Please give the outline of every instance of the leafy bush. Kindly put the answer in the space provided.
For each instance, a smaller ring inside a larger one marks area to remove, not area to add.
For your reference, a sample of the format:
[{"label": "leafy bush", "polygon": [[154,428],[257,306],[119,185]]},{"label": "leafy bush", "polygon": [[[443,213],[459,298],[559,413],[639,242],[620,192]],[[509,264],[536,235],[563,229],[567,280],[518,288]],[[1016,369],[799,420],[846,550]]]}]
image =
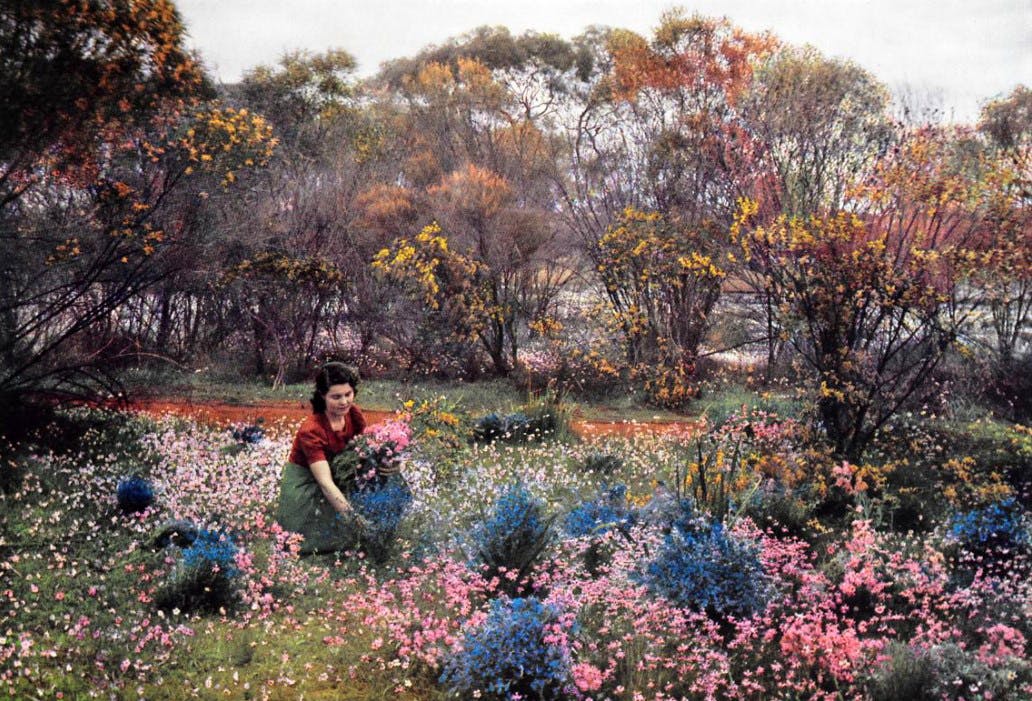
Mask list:
[{"label": "leafy bush", "polygon": [[545,641],[561,636],[563,632],[558,613],[554,608],[534,598],[494,599],[487,618],[482,625],[466,633],[461,650],[447,660],[439,681],[459,697],[503,700],[516,699],[539,699],[544,700],[569,698],[570,667],[569,652],[565,646]]},{"label": "leafy bush", "polygon": [[152,484],[148,480],[138,476],[132,476],[123,479],[118,483],[116,491],[117,503],[122,512],[127,514],[141,512],[151,505],[154,499],[154,492]]},{"label": "leafy bush", "polygon": [[568,412],[560,402],[550,397],[545,397],[529,404],[519,411],[506,415],[502,415],[493,412],[476,421],[474,425],[472,439],[474,443],[492,443],[498,441],[513,443],[522,443],[553,438],[566,438],[570,436]]},{"label": "leafy bush", "polygon": [[166,611],[177,609],[182,612],[210,612],[231,608],[238,600],[237,582],[240,572],[236,564],[238,548],[232,536],[218,530],[200,529],[192,543],[181,551],[167,581],[156,591],[155,604],[159,609]]},{"label": "leafy bush", "polygon": [[813,505],[806,500],[799,489],[792,489],[773,479],[767,479],[762,482],[759,487],[750,493],[741,510],[743,515],[749,517],[762,529],[780,530],[791,536],[808,539],[813,535],[809,522],[813,515]]},{"label": "leafy bush", "polygon": [[504,441],[516,443],[525,442],[533,433],[529,418],[522,411],[507,415],[501,415],[494,413],[484,416],[475,423],[473,431],[473,440],[477,443],[491,443],[497,441]]},{"label": "leafy bush", "polygon": [[255,423],[248,425],[239,425],[234,427],[231,432],[232,437],[238,444],[245,445],[255,445],[261,442],[265,435],[264,429],[262,427],[263,420],[259,418]]},{"label": "leafy bush", "polygon": [[934,692],[938,681],[936,671],[926,651],[913,648],[903,643],[891,642],[887,649],[888,658],[876,671],[869,684],[868,691],[869,698],[873,701],[912,701],[918,699],[928,699],[939,698]]},{"label": "leafy bush", "polygon": [[1027,661],[1013,658],[1008,663],[989,665],[979,654],[952,643],[940,645],[925,649],[894,642],[887,647],[888,658],[874,673],[868,684],[868,697],[874,701],[910,701],[924,699],[947,699],[958,698],[958,693],[970,689],[979,689],[984,698],[1016,699],[1026,697],[1027,684],[1032,678],[1032,668]]},{"label": "leafy bush", "polygon": [[531,568],[553,538],[553,526],[554,517],[546,518],[543,512],[543,502],[535,498],[522,484],[515,484],[500,496],[483,522],[474,527],[471,536],[479,561],[486,567],[485,576],[489,579],[498,576],[503,591],[512,594],[523,584]]},{"label": "leafy bush", "polygon": [[680,514],[673,524],[659,552],[647,566],[644,579],[649,588],[680,606],[705,612],[717,620],[729,615],[748,615],[762,608],[767,600],[767,576],[759,559],[758,546],[729,533],[720,522],[710,522],[694,517],[692,505],[687,500],[682,502]]}]

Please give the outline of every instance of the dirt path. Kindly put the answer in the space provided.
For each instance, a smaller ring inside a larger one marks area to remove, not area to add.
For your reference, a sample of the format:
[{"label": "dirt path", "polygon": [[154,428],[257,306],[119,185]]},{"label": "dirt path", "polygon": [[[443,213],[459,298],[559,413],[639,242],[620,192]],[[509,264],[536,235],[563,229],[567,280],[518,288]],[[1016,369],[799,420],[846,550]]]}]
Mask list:
[{"label": "dirt path", "polygon": [[[152,415],[172,414],[218,424],[251,423],[260,418],[267,423],[281,421],[298,422],[311,413],[307,401],[270,401],[252,404],[231,404],[221,402],[163,398],[159,399],[142,399],[133,402],[130,408]],[[630,436],[644,433],[659,434],[698,429],[698,421],[626,422],[574,420],[571,424],[572,431],[582,438],[610,436]],[[370,424],[375,424],[388,419],[394,413],[362,409]]]}]

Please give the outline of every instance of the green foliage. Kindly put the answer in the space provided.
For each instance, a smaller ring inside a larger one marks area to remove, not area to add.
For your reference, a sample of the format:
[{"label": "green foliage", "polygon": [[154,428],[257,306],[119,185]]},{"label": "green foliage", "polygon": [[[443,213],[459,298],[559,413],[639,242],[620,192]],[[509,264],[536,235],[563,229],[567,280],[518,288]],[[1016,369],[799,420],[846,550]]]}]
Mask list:
[{"label": "green foliage", "polygon": [[604,479],[608,479],[612,477],[623,467],[624,463],[623,459],[618,455],[608,452],[593,450],[585,456],[580,466],[585,472],[595,474]]}]

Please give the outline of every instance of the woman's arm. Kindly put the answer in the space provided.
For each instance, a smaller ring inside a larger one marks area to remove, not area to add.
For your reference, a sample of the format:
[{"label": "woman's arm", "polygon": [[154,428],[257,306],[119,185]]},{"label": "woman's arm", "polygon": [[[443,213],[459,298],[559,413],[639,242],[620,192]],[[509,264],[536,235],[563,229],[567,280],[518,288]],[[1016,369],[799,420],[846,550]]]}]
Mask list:
[{"label": "woman's arm", "polygon": [[317,460],[310,465],[310,469],[315,479],[327,500],[340,515],[356,519],[364,528],[369,525],[366,519],[356,512],[347,499],[333,481],[329,463],[325,460]]}]

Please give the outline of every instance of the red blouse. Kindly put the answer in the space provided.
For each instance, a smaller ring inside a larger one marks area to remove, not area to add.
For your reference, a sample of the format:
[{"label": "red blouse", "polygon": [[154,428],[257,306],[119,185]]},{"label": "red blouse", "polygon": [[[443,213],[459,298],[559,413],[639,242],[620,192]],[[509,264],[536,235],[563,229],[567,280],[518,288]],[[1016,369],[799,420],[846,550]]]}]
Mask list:
[{"label": "red blouse", "polygon": [[320,460],[331,461],[333,457],[343,451],[348,442],[355,436],[362,433],[366,426],[366,421],[360,409],[352,404],[345,418],[345,425],[341,431],[334,431],[331,427],[329,421],[324,414],[314,414],[305,419],[295,436],[288,458],[289,462],[305,467],[310,467],[312,463]]}]

